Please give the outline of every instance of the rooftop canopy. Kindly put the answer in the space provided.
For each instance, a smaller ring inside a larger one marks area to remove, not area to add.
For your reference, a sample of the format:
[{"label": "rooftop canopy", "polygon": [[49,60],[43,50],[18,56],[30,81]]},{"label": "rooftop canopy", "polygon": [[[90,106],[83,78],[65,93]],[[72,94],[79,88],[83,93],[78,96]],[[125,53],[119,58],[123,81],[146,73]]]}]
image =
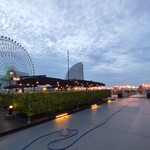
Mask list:
[{"label": "rooftop canopy", "polygon": [[41,85],[45,85],[49,84],[52,87],[63,87],[65,88],[69,86],[72,87],[80,86],[85,87],[90,87],[101,86],[105,86],[105,84],[103,83],[91,81],[85,80],[78,80],[74,79],[70,80],[65,80],[57,78],[47,77],[44,75],[40,75],[42,76],[22,76],[18,82],[17,80],[17,84],[20,85],[24,85],[24,86],[28,85],[33,86]]},{"label": "rooftop canopy", "polygon": [[39,85],[48,85],[52,88],[56,88],[56,87],[60,89],[64,89],[78,87],[86,87],[84,88],[94,87],[105,86],[105,84],[103,83],[97,82],[86,80],[78,80],[74,79],[68,80],[59,79],[59,78],[46,77],[46,75],[40,75],[36,76],[22,76],[21,75],[20,80],[16,81],[17,84],[15,85],[11,85],[3,88],[6,89],[22,88],[27,87],[35,87]]}]

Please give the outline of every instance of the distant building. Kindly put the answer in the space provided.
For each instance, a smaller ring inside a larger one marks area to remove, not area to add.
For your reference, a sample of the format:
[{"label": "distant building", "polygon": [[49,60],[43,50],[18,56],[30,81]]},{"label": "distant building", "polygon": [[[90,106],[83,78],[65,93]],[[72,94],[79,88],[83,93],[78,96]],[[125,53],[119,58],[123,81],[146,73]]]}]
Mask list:
[{"label": "distant building", "polygon": [[68,79],[75,79],[80,80],[84,80],[84,73],[83,68],[83,64],[84,63],[80,62],[76,64],[71,67],[68,71],[65,77],[66,81]]},{"label": "distant building", "polygon": [[8,86],[15,85],[16,84],[16,80],[19,80],[20,76],[27,76],[30,74],[23,72],[11,70],[8,70],[5,76],[3,75],[0,76],[0,90],[4,89],[3,88],[3,87]]}]

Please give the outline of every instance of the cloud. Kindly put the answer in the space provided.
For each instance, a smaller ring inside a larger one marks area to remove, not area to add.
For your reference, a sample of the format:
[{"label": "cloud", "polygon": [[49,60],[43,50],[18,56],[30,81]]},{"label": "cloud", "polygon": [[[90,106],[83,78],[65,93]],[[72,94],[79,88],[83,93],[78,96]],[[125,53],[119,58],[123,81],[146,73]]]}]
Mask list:
[{"label": "cloud", "polygon": [[[143,67],[147,68],[150,62],[149,56],[150,42],[150,8],[150,2],[147,0],[114,0],[112,1],[108,0],[102,1],[104,0],[71,0],[73,1],[65,0],[29,0],[31,1],[23,0],[14,0],[8,1],[4,0],[0,0],[0,18],[1,34],[12,38],[18,42],[26,48],[35,63],[35,70],[38,74],[42,74],[44,72],[49,75],[55,75],[54,70],[62,70],[62,74],[58,76],[62,78],[65,76],[66,72],[64,68],[66,68],[67,50],[70,50],[70,64],[72,65],[82,61],[85,65],[86,72],[92,75],[87,75],[87,78],[91,77],[94,79],[102,80],[96,76],[102,76],[104,72],[115,75],[115,81],[128,72],[132,75],[132,71],[137,72],[144,69]],[[42,65],[40,61],[45,62],[42,71],[37,67]],[[137,78],[138,80],[140,77],[140,73]],[[108,82],[111,86],[111,81]],[[107,83],[106,79],[103,81]],[[47,68],[51,67],[51,69]]]}]

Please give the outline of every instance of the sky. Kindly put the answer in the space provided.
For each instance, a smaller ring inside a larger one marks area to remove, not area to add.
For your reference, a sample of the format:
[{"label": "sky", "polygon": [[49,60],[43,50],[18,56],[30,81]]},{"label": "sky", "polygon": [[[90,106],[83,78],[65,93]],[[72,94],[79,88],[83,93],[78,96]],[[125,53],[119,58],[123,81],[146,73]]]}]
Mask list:
[{"label": "sky", "polygon": [[35,75],[45,75],[52,77],[60,78],[64,79],[67,71],[67,51],[69,51],[70,57],[70,67],[79,62],[83,62],[84,68],[84,78],[87,80],[91,80],[104,83],[108,86],[121,85],[136,85],[138,86],[142,83],[150,83],[150,0],[0,0],[0,35],[6,36],[15,40],[23,46],[27,51],[32,59],[35,69]]}]

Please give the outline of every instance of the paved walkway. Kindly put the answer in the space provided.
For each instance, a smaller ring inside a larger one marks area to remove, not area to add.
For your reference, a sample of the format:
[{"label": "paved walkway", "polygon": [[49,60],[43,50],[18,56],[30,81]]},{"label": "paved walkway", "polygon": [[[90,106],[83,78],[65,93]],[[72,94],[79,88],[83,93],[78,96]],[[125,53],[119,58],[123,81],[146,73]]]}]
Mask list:
[{"label": "paved walkway", "polygon": [[[137,98],[133,97],[120,99],[117,99],[111,103],[102,105],[98,108],[93,109],[89,109],[61,118],[41,124],[37,126],[33,127],[4,136],[0,138],[0,150],[37,150],[58,149],[62,150],[68,147],[68,150],[150,150],[150,99],[142,98],[138,94]],[[71,129],[68,132],[67,128]]]},{"label": "paved walkway", "polygon": [[29,125],[28,120],[28,118],[26,117],[21,116],[17,115],[19,113],[15,112],[14,111],[12,116],[8,116],[8,109],[6,109],[1,112],[0,113],[0,137],[14,132],[28,128],[32,126],[34,126],[41,123],[46,122],[53,119],[52,117],[47,115],[48,116],[44,115],[33,117],[31,118],[31,122]]}]

